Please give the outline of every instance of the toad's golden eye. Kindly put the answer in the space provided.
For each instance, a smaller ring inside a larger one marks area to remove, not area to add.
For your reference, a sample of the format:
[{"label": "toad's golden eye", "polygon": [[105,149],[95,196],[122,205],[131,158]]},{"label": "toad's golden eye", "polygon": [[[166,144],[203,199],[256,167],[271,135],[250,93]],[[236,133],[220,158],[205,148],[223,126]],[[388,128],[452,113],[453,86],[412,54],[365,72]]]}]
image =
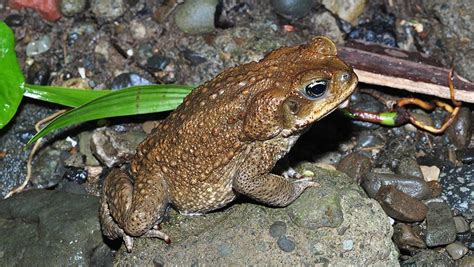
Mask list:
[{"label": "toad's golden eye", "polygon": [[309,84],[307,84],[304,90],[305,95],[312,100],[315,100],[319,98],[325,94],[327,90],[328,84],[328,80],[322,79],[318,80],[311,81]]}]

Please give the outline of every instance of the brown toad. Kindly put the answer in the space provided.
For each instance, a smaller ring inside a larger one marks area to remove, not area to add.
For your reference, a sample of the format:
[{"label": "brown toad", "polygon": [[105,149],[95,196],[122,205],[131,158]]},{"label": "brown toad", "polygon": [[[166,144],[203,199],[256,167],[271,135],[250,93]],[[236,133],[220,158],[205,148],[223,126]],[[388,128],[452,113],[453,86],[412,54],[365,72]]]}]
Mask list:
[{"label": "brown toad", "polygon": [[229,69],[197,88],[185,98],[182,104],[164,120],[154,130],[139,146],[130,166],[130,173],[121,169],[113,169],[105,179],[101,202],[101,221],[103,232],[109,239],[123,237],[128,251],[132,249],[134,236],[159,237],[169,242],[169,237],[157,229],[169,204],[184,214],[199,214],[220,208],[235,199],[239,193],[263,203],[279,207],[288,205],[298,197],[305,188],[316,184],[308,179],[292,180],[270,173],[276,162],[285,155],[303,132],[312,124],[337,108],[356,89],[357,77],[351,68],[337,57],[335,43],[324,37],[315,37],[309,44],[277,49],[258,62],[252,62]]}]

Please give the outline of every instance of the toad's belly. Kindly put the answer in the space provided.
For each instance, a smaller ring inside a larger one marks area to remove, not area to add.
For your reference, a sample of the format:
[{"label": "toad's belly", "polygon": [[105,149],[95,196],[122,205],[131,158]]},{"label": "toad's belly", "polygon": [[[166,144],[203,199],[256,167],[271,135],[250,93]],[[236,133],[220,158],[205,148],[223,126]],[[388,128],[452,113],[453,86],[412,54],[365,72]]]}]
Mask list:
[{"label": "toad's belly", "polygon": [[232,188],[232,181],[230,178],[229,181],[223,184],[217,185],[216,184],[202,183],[197,186],[190,184],[186,192],[173,192],[171,195],[171,203],[181,214],[190,215],[197,215],[221,208],[230,202],[235,199],[236,195]]}]

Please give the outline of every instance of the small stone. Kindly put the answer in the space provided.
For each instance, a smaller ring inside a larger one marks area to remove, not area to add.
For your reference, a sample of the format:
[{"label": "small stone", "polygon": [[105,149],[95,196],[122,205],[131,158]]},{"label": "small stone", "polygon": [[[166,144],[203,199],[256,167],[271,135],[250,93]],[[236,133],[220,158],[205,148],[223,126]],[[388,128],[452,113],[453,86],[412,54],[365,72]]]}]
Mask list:
[{"label": "small stone", "polygon": [[272,237],[277,238],[278,238],[286,234],[287,230],[287,225],[285,222],[281,221],[275,221],[270,227],[269,232]]},{"label": "small stone", "polygon": [[314,28],[320,29],[322,33],[325,32],[325,35],[335,42],[337,44],[344,44],[344,33],[340,29],[338,24],[338,20],[329,12],[318,13],[314,12],[316,13],[311,14],[311,22]]},{"label": "small stone", "polygon": [[420,168],[420,167],[415,159],[411,157],[403,157],[399,162],[396,171],[396,173],[400,174],[405,175],[416,177],[420,179],[423,179],[423,174]]},{"label": "small stone", "polygon": [[98,18],[108,20],[113,20],[123,15],[126,10],[124,1],[122,0],[91,0],[91,7],[92,11],[95,15]]},{"label": "small stone", "polygon": [[87,171],[83,168],[79,168],[70,166],[71,167],[67,167],[63,176],[66,180],[77,183],[78,184],[83,184],[87,179],[88,175]]},{"label": "small stone", "polygon": [[456,216],[452,219],[454,219],[454,221],[456,229],[456,233],[464,233],[470,230],[470,228],[468,222],[461,216]]},{"label": "small stone", "polygon": [[384,144],[384,140],[382,140],[379,136],[375,134],[371,131],[363,131],[359,134],[358,134],[356,147],[359,148],[371,148],[383,145]]},{"label": "small stone", "polygon": [[131,33],[133,37],[134,38],[138,40],[144,39],[147,35],[147,30],[144,24],[136,20],[133,20],[130,25],[131,29]]},{"label": "small stone", "polygon": [[423,180],[413,177],[395,174],[377,173],[371,172],[364,178],[362,182],[362,186],[370,197],[374,198],[378,191],[382,186],[389,185],[394,185],[397,189],[410,196],[419,200],[425,199],[431,196],[431,191],[427,183]]},{"label": "small stone", "polygon": [[195,0],[193,1],[186,1],[182,4],[177,7],[175,13],[175,22],[179,29],[185,33],[194,34],[210,33],[215,29],[214,20],[216,9],[217,4],[218,0]]},{"label": "small stone", "polygon": [[312,7],[314,6],[314,2],[311,0],[271,0],[271,4],[275,11],[275,12],[284,17],[289,18],[299,18],[304,16],[310,12]]},{"label": "small stone", "polygon": [[16,9],[27,8],[31,8],[35,10],[40,13],[43,18],[49,21],[56,21],[61,18],[61,14],[59,10],[57,0],[10,0],[8,3],[11,8]]},{"label": "small stone", "polygon": [[440,169],[436,166],[429,166],[421,165],[420,168],[422,173],[425,180],[426,181],[430,182],[431,181],[438,181],[438,180],[440,173]]},{"label": "small stone", "polygon": [[419,232],[415,231],[412,227],[406,224],[402,223],[398,223],[394,226],[394,230],[393,239],[395,244],[401,249],[414,250],[414,248],[426,248],[426,244],[421,237]]},{"label": "small stone", "polygon": [[166,57],[159,55],[153,55],[153,56],[148,58],[147,61],[147,67],[151,69],[153,71],[163,71],[166,67],[171,61],[168,57]]},{"label": "small stone", "polygon": [[449,244],[446,248],[446,250],[451,257],[455,260],[457,260],[461,258],[468,252],[468,248],[463,245],[462,243],[456,242],[455,243]]},{"label": "small stone", "polygon": [[138,74],[134,73],[122,73],[113,79],[111,86],[111,90],[116,90],[129,87],[132,86],[143,85],[147,85],[152,84],[152,83]]},{"label": "small stone", "polygon": [[47,85],[49,84],[50,74],[50,69],[48,65],[43,62],[39,62],[35,61],[28,69],[26,81],[30,84],[41,85]]},{"label": "small stone", "polygon": [[337,167],[338,170],[345,173],[352,178],[357,182],[360,183],[363,177],[367,175],[372,169],[372,164],[370,159],[358,153],[350,153],[342,159],[339,163]]},{"label": "small stone", "polygon": [[197,53],[191,50],[187,49],[185,49],[182,53],[184,58],[193,66],[196,66],[207,61],[206,58],[203,57]]},{"label": "small stone", "polygon": [[343,248],[345,251],[349,251],[353,249],[353,240],[344,240],[343,243]]},{"label": "small stone", "polygon": [[230,245],[226,243],[223,243],[218,246],[219,255],[223,257],[231,255],[233,251],[231,246]]},{"label": "small stone", "polygon": [[7,16],[4,21],[8,26],[12,28],[17,27],[19,27],[23,25],[24,20],[23,16],[22,16],[18,14],[12,14],[8,16]]},{"label": "small stone", "polygon": [[355,23],[358,16],[365,10],[366,0],[353,0],[349,1],[339,0],[323,0],[322,3],[325,7],[340,18],[352,23]]},{"label": "small stone", "polygon": [[462,267],[470,267],[474,266],[474,256],[469,255],[464,257],[459,261],[459,265],[457,266]]},{"label": "small stone", "polygon": [[474,148],[464,148],[462,149],[456,150],[455,152],[457,160],[458,160],[465,164],[470,164],[474,163]]},{"label": "small stone", "polygon": [[280,249],[284,251],[285,252],[292,252],[295,248],[295,243],[286,236],[282,236],[278,239],[277,243]]},{"label": "small stone", "polygon": [[473,216],[474,210],[471,205],[474,205],[474,169],[472,165],[466,165],[462,166],[449,169],[445,168],[440,176],[440,183],[443,187],[442,198],[447,201],[450,206],[460,212],[465,216]]},{"label": "small stone", "polygon": [[26,55],[29,57],[35,56],[43,53],[49,50],[51,46],[51,40],[49,36],[48,35],[44,35],[36,40],[29,42],[26,48]]},{"label": "small stone", "polygon": [[86,5],[86,0],[61,0],[60,3],[60,10],[63,15],[67,17],[70,17],[75,15],[80,14],[85,11]]},{"label": "small stone", "polygon": [[428,247],[432,247],[449,244],[455,241],[456,235],[456,230],[454,221],[449,207],[446,203],[442,202],[431,202],[427,204],[428,208],[428,212],[426,218],[426,226],[425,241]]},{"label": "small stone", "polygon": [[438,181],[430,181],[427,183],[430,189],[431,193],[431,197],[434,198],[439,197],[442,193],[443,189],[441,185]]},{"label": "small stone", "polygon": [[458,148],[465,148],[470,142],[473,130],[471,124],[471,113],[469,107],[462,107],[458,114],[457,118],[452,125],[448,128],[447,133],[448,139]]},{"label": "small stone", "polygon": [[423,220],[426,216],[428,210],[427,206],[420,201],[416,199],[411,197],[404,193],[398,190],[394,185],[382,186],[375,197],[381,205],[385,212],[391,217],[397,220],[405,222],[418,222]]},{"label": "small stone", "polygon": [[433,250],[425,249],[426,250],[421,250],[413,256],[409,257],[406,259],[401,261],[401,266],[407,267],[412,266],[455,266],[452,259],[447,253]]}]

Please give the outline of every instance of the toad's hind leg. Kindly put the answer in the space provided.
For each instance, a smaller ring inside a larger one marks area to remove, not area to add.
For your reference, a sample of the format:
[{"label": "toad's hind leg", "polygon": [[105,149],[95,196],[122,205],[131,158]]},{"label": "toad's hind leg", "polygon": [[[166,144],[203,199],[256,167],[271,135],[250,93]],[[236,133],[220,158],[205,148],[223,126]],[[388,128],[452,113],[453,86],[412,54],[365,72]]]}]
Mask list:
[{"label": "toad's hind leg", "polygon": [[153,227],[160,222],[165,212],[169,202],[163,184],[155,177],[143,180],[138,180],[133,185],[128,174],[119,169],[113,169],[105,179],[101,198],[100,215],[102,230],[105,236],[112,239],[123,237],[127,250],[131,251],[133,244],[133,237],[145,236],[146,237],[157,237],[169,242],[169,237],[162,232]]}]

